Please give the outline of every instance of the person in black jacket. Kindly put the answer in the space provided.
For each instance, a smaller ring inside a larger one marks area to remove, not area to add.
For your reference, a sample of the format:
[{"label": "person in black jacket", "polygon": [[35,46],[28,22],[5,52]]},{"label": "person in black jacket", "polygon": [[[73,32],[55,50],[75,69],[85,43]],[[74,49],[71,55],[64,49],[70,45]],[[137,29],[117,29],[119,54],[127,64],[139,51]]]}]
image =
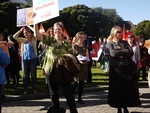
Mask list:
[{"label": "person in black jacket", "polygon": [[149,59],[148,49],[143,45],[145,45],[145,41],[143,37],[139,42],[140,56],[140,67],[139,72],[138,76],[139,74],[138,79],[139,80],[141,70],[142,72],[142,78],[145,82],[147,79],[147,75],[148,77],[147,70],[148,69],[146,69],[148,65]]},{"label": "person in black jacket", "polygon": [[107,40],[107,42],[106,47],[108,48],[110,56],[109,61],[110,66],[109,77],[109,86],[108,99],[108,103],[111,107],[115,107],[118,108],[118,113],[122,113],[122,108],[124,109],[124,113],[129,113],[127,107],[132,107],[136,106],[141,105],[141,102],[140,102],[138,89],[136,85],[136,83],[132,78],[132,74],[131,59],[132,55],[133,57],[133,52],[131,47],[127,42],[127,41],[122,40],[122,29],[118,26],[114,26],[111,30],[110,35]]},{"label": "person in black jacket", "polygon": [[9,35],[8,38],[8,47],[9,45],[8,49],[9,47],[10,62],[7,68],[7,69],[10,73],[12,76],[13,80],[12,87],[17,88],[17,87],[19,84],[19,79],[20,75],[19,72],[21,69],[21,64],[18,54],[18,50],[19,46],[18,42],[14,39],[12,35]]}]

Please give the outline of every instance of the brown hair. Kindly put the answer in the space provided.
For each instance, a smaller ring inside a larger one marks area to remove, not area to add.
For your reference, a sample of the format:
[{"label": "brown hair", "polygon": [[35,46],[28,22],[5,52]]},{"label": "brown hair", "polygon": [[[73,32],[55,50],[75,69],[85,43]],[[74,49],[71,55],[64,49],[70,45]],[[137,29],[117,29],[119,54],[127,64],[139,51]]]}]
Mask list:
[{"label": "brown hair", "polygon": [[79,33],[78,31],[72,41],[73,45],[74,44],[78,41],[81,36],[81,35],[85,35],[86,34],[82,31],[79,31]]},{"label": "brown hair", "polygon": [[0,35],[2,38],[1,42],[2,41],[4,40],[4,36],[1,32]]},{"label": "brown hair", "polygon": [[32,34],[31,30],[27,27],[25,26],[23,30],[24,31],[25,30],[30,33]]},{"label": "brown hair", "polygon": [[126,37],[129,38],[133,38],[133,44],[136,45],[135,38],[136,37],[132,34],[130,34]]},{"label": "brown hair", "polygon": [[53,35],[55,34],[53,33],[52,35],[50,31],[52,30],[53,32],[53,27],[51,27],[47,29],[49,30],[46,31],[46,33],[48,36]]}]

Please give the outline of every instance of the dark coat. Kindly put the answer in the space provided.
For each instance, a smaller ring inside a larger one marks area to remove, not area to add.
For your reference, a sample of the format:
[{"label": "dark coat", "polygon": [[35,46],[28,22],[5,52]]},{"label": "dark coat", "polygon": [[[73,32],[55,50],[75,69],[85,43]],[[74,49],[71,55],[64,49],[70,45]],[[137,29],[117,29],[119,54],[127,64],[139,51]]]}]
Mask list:
[{"label": "dark coat", "polygon": [[144,46],[139,46],[140,48],[140,61],[141,67],[145,67],[149,65],[148,64],[150,57],[148,53],[148,49]]},{"label": "dark coat", "polygon": [[[80,64],[76,57],[70,54],[64,54],[60,56],[55,60],[51,75],[50,76],[50,81],[53,81],[65,83],[73,81],[73,79],[77,74],[78,73],[81,71]],[[58,65],[58,60],[60,60],[63,65],[63,66]]]},{"label": "dark coat", "polygon": [[18,43],[15,43],[9,47],[9,48],[10,62],[8,66],[8,70],[11,71],[20,71],[21,69],[21,64],[18,54],[18,50],[19,46]]},{"label": "dark coat", "polygon": [[[112,107],[131,107],[141,105],[141,103],[139,97],[139,93],[137,83],[136,81],[132,79],[132,72],[130,59],[133,54],[132,48],[130,47],[126,41],[120,41],[117,45],[115,42],[111,42],[107,43],[107,47],[109,51],[110,55],[110,59],[109,63],[110,65],[109,78],[109,85],[108,100],[108,104]],[[125,48],[126,50],[127,48],[129,52],[126,52]]]}]

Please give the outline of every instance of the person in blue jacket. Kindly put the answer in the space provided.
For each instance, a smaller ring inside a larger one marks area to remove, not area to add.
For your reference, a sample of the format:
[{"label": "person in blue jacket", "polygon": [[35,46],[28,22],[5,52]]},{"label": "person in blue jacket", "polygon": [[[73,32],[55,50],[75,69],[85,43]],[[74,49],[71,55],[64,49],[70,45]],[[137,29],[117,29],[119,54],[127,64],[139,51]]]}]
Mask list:
[{"label": "person in blue jacket", "polygon": [[[5,53],[1,47],[0,48],[0,95],[1,93],[1,88],[2,84],[6,83],[7,81],[5,74],[4,67],[8,65],[10,61],[10,60],[9,56]],[[0,113],[1,113],[1,94],[0,96]]]}]

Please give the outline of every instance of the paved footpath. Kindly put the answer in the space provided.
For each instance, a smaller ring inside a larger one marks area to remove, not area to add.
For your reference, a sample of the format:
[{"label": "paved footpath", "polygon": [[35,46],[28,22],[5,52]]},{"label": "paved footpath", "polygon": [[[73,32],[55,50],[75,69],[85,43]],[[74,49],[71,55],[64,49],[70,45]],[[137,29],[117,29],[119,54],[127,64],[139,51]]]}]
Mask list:
[{"label": "paved footpath", "polygon": [[[76,102],[78,111],[80,113],[117,113],[117,110],[114,108],[110,107],[107,103],[107,98],[108,90],[98,90],[100,91],[89,92],[85,92],[83,95],[83,99],[86,104],[80,104]],[[16,101],[8,102],[3,103],[2,112],[3,113],[47,113],[47,110],[48,108],[51,104],[50,99],[46,98],[45,99],[21,100]],[[150,88],[146,87],[142,87],[139,89],[140,93],[140,97],[142,104],[141,106],[137,107],[130,107],[129,109],[130,113],[150,113]],[[62,106],[67,109],[66,113],[70,113],[66,104],[64,97],[60,97],[60,101],[61,105]],[[76,97],[75,97],[76,99],[78,98]]]}]

